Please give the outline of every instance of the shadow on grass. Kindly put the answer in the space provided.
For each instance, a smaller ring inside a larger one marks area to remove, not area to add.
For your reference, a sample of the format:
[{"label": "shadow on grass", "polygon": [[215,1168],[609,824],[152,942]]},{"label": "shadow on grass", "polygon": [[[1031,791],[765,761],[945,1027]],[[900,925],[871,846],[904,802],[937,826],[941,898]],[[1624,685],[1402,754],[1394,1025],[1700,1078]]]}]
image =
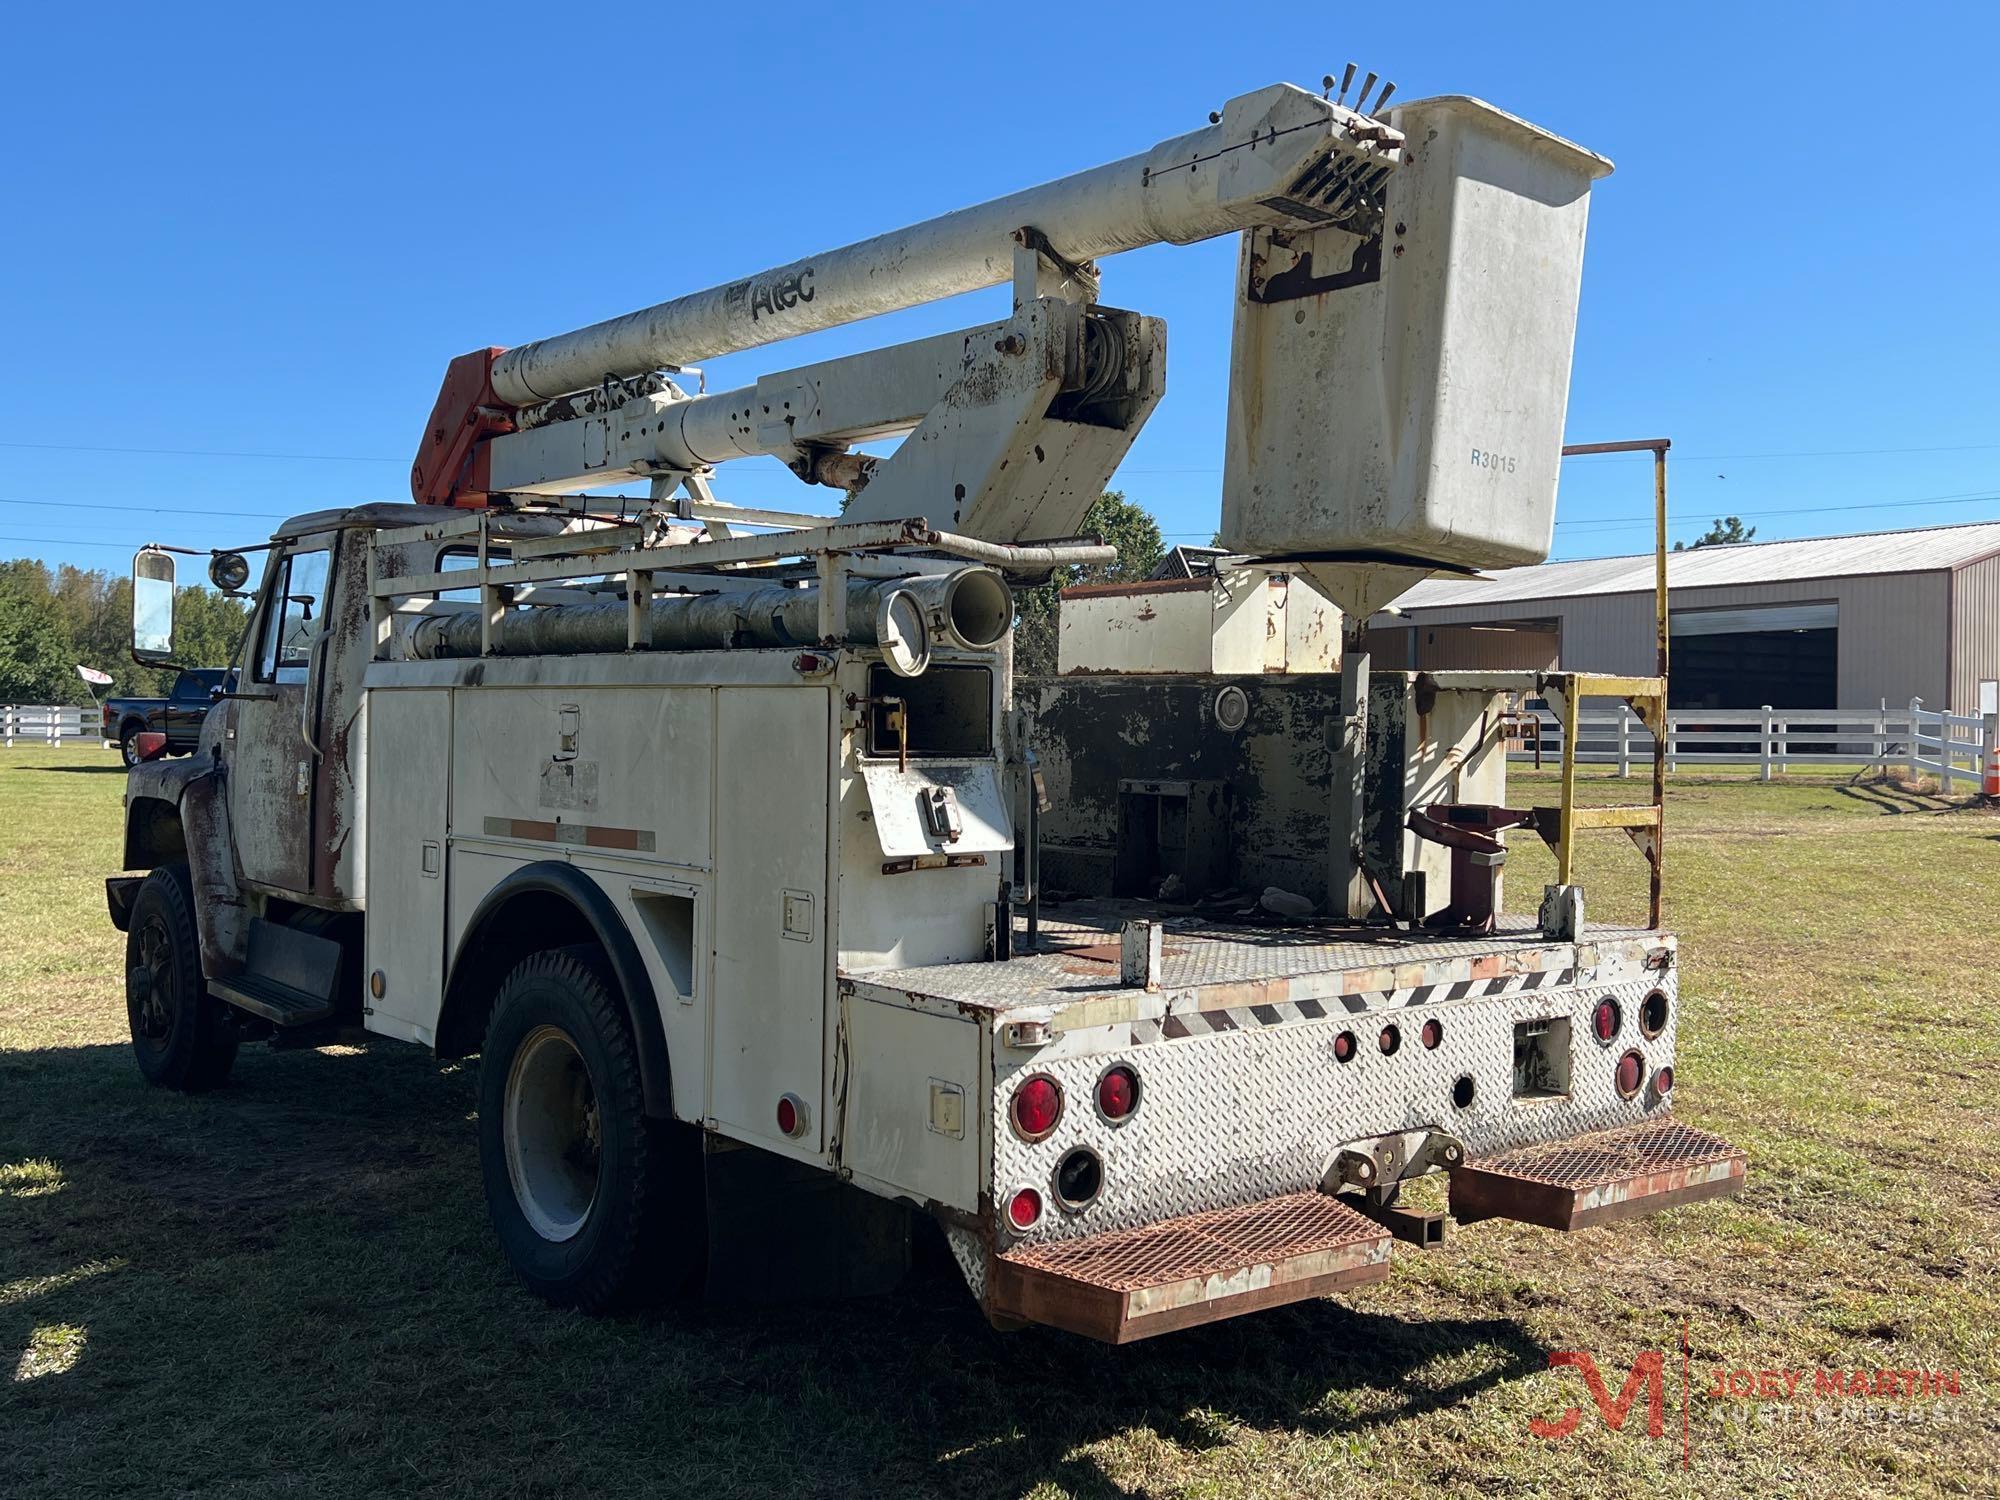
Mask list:
[{"label": "shadow on grass", "polygon": [[245,1051],[229,1088],[194,1100],[145,1088],[122,1045],[0,1054],[0,1165],[44,1164],[0,1181],[0,1487],[8,1495],[64,1494],[82,1488],[521,1493],[1018,1494],[1044,1483],[1081,1496],[1128,1493],[1120,1468],[1162,1441],[1188,1454],[1233,1442],[1232,1427],[1338,1436],[1440,1409],[1546,1365],[1545,1351],[1508,1317],[1413,1322],[1328,1301],[1304,1304],[1115,1350],[1045,1330],[1003,1335],[988,1329],[953,1269],[932,1265],[894,1298],[754,1307],[698,1305],[603,1321],[548,1310],[515,1286],[486,1225],[472,1121],[473,1069],[441,1067],[419,1051],[382,1043],[328,1054]]},{"label": "shadow on grass", "polygon": [[121,763],[87,765],[19,765],[7,767],[10,771],[20,772],[93,775],[108,774],[125,775],[128,769]]},{"label": "shadow on grass", "polygon": [[1838,786],[1834,789],[1841,795],[1880,809],[1886,815],[1955,811],[1955,804],[1945,799],[1918,792],[1912,792],[1887,781]]}]

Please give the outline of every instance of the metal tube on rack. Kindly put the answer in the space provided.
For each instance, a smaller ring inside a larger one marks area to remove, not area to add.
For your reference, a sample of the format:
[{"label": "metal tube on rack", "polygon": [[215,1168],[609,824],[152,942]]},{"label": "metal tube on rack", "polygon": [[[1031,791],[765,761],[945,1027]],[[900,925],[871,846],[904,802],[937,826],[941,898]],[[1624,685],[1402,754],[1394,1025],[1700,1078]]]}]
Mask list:
[{"label": "metal tube on rack", "polygon": [[[843,639],[849,644],[878,645],[891,604],[905,601],[903,619],[924,621],[941,645],[988,650],[1012,627],[1012,594],[992,569],[975,567],[924,578],[850,581]],[[819,587],[774,586],[713,594],[675,595],[654,600],[648,613],[647,650],[683,650],[819,645]],[[622,599],[599,603],[553,605],[507,611],[491,628],[491,646],[497,656],[586,654],[628,650],[630,609]],[[417,659],[461,658],[481,655],[481,619],[475,610],[415,618],[405,629],[406,653]]]}]

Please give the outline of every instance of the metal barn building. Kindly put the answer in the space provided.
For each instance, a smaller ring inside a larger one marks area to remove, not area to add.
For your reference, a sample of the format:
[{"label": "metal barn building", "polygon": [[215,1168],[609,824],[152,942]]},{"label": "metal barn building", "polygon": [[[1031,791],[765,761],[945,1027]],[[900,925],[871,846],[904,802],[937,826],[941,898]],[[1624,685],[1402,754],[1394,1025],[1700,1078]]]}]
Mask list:
[{"label": "metal barn building", "polygon": [[[1916,530],[1707,547],[1674,553],[1669,560],[1672,649],[1670,700],[1673,707],[1855,709],[1906,705],[1912,696],[1959,713],[1989,712],[2000,674],[2000,521]],[[1646,675],[1655,668],[1653,553],[1501,570],[1482,578],[1434,578],[1420,584],[1371,622],[1370,644],[1379,665],[1419,670],[1449,667],[1563,669]]]}]

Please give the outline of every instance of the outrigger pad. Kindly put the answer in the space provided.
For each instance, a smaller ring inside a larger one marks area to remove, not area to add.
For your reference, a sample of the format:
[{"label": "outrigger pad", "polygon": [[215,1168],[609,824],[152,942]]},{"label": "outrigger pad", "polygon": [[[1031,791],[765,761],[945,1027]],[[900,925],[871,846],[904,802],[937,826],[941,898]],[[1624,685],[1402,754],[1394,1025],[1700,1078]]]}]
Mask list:
[{"label": "outrigger pad", "polygon": [[1022,1246],[995,1259],[989,1285],[989,1311],[995,1318],[1045,1324],[1113,1343],[1122,1343],[1380,1280],[1388,1274],[1391,1236],[1385,1228],[1325,1194],[1309,1190],[1242,1206],[1084,1238]]},{"label": "outrigger pad", "polygon": [[1746,1154],[1723,1139],[1664,1116],[1638,1124],[1517,1149],[1466,1162],[1451,1174],[1450,1211],[1462,1223],[1498,1216],[1566,1231],[1648,1214],[1672,1206],[1736,1193],[1744,1183]]}]

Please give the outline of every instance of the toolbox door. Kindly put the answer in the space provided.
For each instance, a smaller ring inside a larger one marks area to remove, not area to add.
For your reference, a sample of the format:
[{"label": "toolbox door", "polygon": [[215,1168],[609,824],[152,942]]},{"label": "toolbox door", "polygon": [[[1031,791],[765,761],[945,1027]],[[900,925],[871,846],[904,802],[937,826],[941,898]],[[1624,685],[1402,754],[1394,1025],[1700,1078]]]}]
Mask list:
[{"label": "toolbox door", "polygon": [[[717,692],[715,779],[714,961],[709,1116],[729,1133],[783,1149],[818,1153],[824,1137],[822,1098],[827,984],[826,887],[829,811],[829,695],[804,688],[724,687]],[[802,1130],[788,1138],[777,1127],[777,1105],[787,1093],[807,1106]]]}]

